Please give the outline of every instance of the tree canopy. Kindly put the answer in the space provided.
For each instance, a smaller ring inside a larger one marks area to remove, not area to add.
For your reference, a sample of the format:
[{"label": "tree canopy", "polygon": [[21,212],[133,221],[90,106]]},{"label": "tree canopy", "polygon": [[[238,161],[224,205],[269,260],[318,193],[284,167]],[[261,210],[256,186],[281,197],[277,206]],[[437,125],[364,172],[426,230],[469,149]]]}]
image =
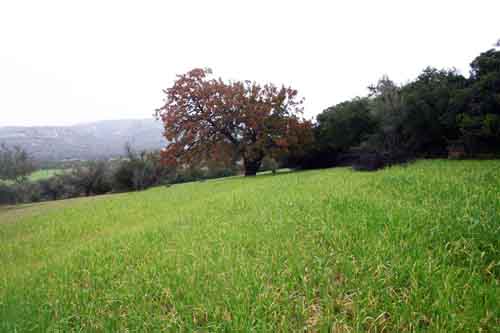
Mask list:
[{"label": "tree canopy", "polygon": [[286,86],[278,87],[272,84],[261,85],[250,81],[226,81],[212,77],[211,69],[194,69],[185,74],[179,75],[173,86],[163,91],[166,96],[164,105],[155,113],[164,122],[165,128],[164,136],[171,143],[161,152],[164,160],[168,164],[190,163],[195,160],[212,159],[229,159],[240,158],[244,161],[245,175],[255,175],[259,168],[264,157],[285,151],[307,137],[307,133],[310,128],[310,123],[301,119],[303,99],[298,98],[298,91]]},{"label": "tree canopy", "polygon": [[19,147],[15,147],[11,148],[6,146],[2,144],[0,147],[0,179],[12,181],[19,183],[25,181],[28,175],[32,173],[35,169],[34,164],[30,156],[26,151]]},{"label": "tree canopy", "polygon": [[[351,151],[358,151],[382,154],[390,160],[399,161],[409,158],[426,157],[445,157],[459,147],[469,156],[487,155],[494,156],[500,153],[500,50],[492,49],[482,53],[471,62],[470,76],[467,78],[454,69],[438,69],[430,67],[425,68],[415,80],[399,86],[387,77],[382,77],[376,84],[369,87],[370,92],[367,97],[356,98],[331,106],[318,115],[314,130],[316,143],[309,154],[316,162],[306,159],[310,165],[333,166],[339,159],[324,157]],[[326,161],[330,164],[319,163]]]},{"label": "tree canopy", "polygon": [[345,151],[354,146],[359,145],[366,136],[374,131],[376,126],[376,122],[370,110],[370,102],[368,98],[356,98],[351,101],[344,102],[328,108],[317,117],[318,134],[317,132],[318,141],[326,147],[324,148],[330,148],[335,151]]}]

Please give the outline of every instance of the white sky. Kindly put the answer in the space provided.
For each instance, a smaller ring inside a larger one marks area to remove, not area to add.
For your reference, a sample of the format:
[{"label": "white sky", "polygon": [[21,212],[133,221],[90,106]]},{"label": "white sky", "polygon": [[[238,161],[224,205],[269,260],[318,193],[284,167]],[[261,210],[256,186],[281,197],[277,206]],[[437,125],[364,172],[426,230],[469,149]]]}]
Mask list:
[{"label": "white sky", "polygon": [[426,65],[438,67],[456,67],[467,75],[469,63],[481,52],[489,49],[500,36],[500,0],[366,1],[271,1],[185,1],[35,0],[0,0],[0,125],[59,125],[105,119],[136,118],[150,117],[163,100],[161,89],[171,85],[176,75],[195,67],[211,67],[217,76],[234,79],[245,79],[291,85],[306,98],[306,116],[312,117],[331,105],[367,92],[365,88],[386,73],[396,82],[405,82],[416,77]]}]

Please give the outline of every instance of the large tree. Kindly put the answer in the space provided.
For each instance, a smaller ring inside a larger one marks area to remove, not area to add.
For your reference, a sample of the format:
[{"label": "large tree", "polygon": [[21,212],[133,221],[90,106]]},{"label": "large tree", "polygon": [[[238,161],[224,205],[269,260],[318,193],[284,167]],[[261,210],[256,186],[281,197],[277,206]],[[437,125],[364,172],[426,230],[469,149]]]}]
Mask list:
[{"label": "large tree", "polygon": [[236,155],[244,160],[245,175],[255,175],[259,168],[264,157],[275,154],[297,144],[304,137],[303,133],[310,128],[310,124],[298,118],[302,112],[302,99],[298,98],[297,91],[288,87],[277,87],[272,84],[261,85],[248,81],[225,81],[211,77],[211,71],[207,69],[193,69],[187,73],[179,76],[171,88],[164,90],[166,96],[164,105],[157,110],[157,115],[164,122],[165,130],[164,135],[170,144],[162,151],[163,160],[171,164],[185,164],[197,160],[207,160],[234,157]]}]

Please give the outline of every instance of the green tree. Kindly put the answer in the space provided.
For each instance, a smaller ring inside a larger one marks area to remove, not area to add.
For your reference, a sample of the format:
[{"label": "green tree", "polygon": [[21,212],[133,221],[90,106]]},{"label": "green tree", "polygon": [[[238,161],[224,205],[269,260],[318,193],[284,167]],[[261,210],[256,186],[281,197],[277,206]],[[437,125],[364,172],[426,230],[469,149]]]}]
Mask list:
[{"label": "green tree", "polygon": [[121,161],[114,174],[114,182],[118,189],[119,190],[143,190],[159,183],[168,175],[173,173],[174,167],[170,167],[162,164],[159,152],[152,152],[142,151],[138,153],[134,151],[132,147],[128,144],[125,145],[125,158]]},{"label": "green tree", "polygon": [[70,193],[72,189],[65,181],[68,177],[64,175],[56,175],[47,179],[43,179],[38,182],[43,195],[47,198],[51,200],[57,200]]},{"label": "green tree", "polygon": [[108,193],[112,189],[109,169],[108,164],[104,161],[91,161],[83,165],[78,166],[72,169],[71,173],[67,177],[67,182],[73,186],[78,192],[87,196]]},{"label": "green tree", "polygon": [[3,180],[12,181],[18,184],[25,182],[30,174],[35,170],[35,166],[33,161],[27,152],[23,149],[17,146],[12,148],[6,146],[3,143],[0,147],[0,179]]},{"label": "green tree", "polygon": [[474,153],[487,152],[500,152],[500,51],[492,49],[479,55],[471,64],[471,73],[469,86],[463,91],[466,107],[463,112],[457,114],[457,121],[469,150]]},{"label": "green tree", "polygon": [[459,102],[457,92],[467,86],[467,80],[455,70],[439,70],[428,66],[419,76],[416,80],[402,87],[401,93],[403,101],[404,117],[402,124],[402,132],[406,140],[405,147],[414,154],[420,156],[441,155],[446,154],[447,140],[459,138],[460,134],[456,120],[456,115],[463,110],[464,104]]},{"label": "green tree", "polygon": [[339,152],[347,151],[351,148],[360,144],[368,135],[373,133],[376,127],[376,121],[370,111],[370,102],[368,98],[356,98],[352,100],[344,102],[328,108],[317,116],[317,143],[324,149],[328,149]]},{"label": "green tree", "polygon": [[374,85],[369,87],[371,101],[370,106],[371,112],[378,124],[376,131],[363,142],[363,149],[375,151],[392,155],[398,155],[404,152],[408,151],[407,143],[407,139],[403,130],[403,126],[406,116],[403,99],[402,89],[386,76],[384,76]]}]

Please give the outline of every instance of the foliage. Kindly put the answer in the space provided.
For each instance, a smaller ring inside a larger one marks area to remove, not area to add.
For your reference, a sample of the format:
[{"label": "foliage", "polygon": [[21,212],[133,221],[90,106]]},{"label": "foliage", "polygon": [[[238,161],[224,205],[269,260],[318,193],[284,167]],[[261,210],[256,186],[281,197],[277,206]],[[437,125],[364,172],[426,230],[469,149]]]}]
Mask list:
[{"label": "foliage", "polygon": [[322,149],[325,150],[329,149],[335,151],[346,151],[355,146],[358,146],[366,137],[374,132],[377,124],[375,119],[371,112],[370,105],[370,100],[367,98],[356,98],[351,101],[347,101],[328,108],[317,116],[317,126],[318,130],[317,139]]},{"label": "foliage", "polygon": [[356,173],[347,168],[290,173],[274,176],[240,177],[203,183],[199,182],[151,189],[147,191],[56,202],[0,211],[0,331],[88,331],[123,332],[127,331],[272,332],[358,332],[494,332],[498,330],[500,314],[500,236],[498,227],[500,183],[500,161],[433,161],[419,161],[407,167],[392,167],[372,174]]},{"label": "foliage", "polygon": [[15,183],[13,186],[13,190],[16,195],[16,203],[23,203],[40,202],[42,199],[42,191],[38,182],[25,181],[20,183]]},{"label": "foliage", "polygon": [[27,179],[28,177],[35,169],[34,163],[28,154],[25,150],[17,146],[12,148],[6,146],[2,144],[0,147],[0,180],[6,180],[13,181],[19,184]]},{"label": "foliage", "polygon": [[396,155],[409,149],[406,136],[403,127],[406,116],[406,111],[404,107],[403,96],[401,92],[401,88],[387,77],[383,77],[376,85],[369,87],[372,99],[372,112],[378,124],[377,131],[364,143],[364,147],[369,150],[373,150],[379,153],[386,153],[392,155]]},{"label": "foliage", "polygon": [[379,165],[398,163],[421,157],[446,157],[453,145],[463,143],[467,154],[472,157],[487,154],[494,156],[500,153],[500,51],[490,50],[478,56],[471,64],[471,75],[467,79],[453,69],[437,69],[428,67],[413,81],[403,85],[398,85],[385,76],[379,80],[377,84],[369,87],[370,93],[368,97],[358,98],[335,105],[325,110],[318,116],[315,126],[315,143],[309,147],[305,158],[297,163],[303,167],[332,166],[340,163],[341,152],[356,153],[359,157],[359,165],[366,165],[369,170],[375,159]]},{"label": "foliage", "polygon": [[140,153],[136,153],[128,143],[125,148],[126,152],[125,159],[121,160],[113,175],[115,185],[118,190],[143,190],[152,186],[157,185],[164,181],[168,175],[172,173],[172,169],[162,165],[159,154],[155,152],[140,151]]},{"label": "foliage", "polygon": [[73,196],[75,196],[75,191],[71,177],[63,175],[56,175],[49,178],[39,180],[39,185],[44,197],[48,200],[56,200]]},{"label": "foliage", "polygon": [[456,102],[456,91],[467,86],[467,80],[454,70],[439,70],[429,67],[424,70],[415,81],[403,86],[402,91],[404,102],[404,108],[406,113],[403,124],[403,131],[407,138],[407,146],[413,156],[445,156],[448,140],[457,139],[460,135],[455,119],[457,114],[463,109]]},{"label": "foliage", "polygon": [[469,87],[464,91],[466,108],[463,112],[457,115],[458,124],[464,140],[467,144],[470,151],[483,153],[492,151],[496,153],[500,153],[500,52],[493,49],[483,53],[474,60],[471,64],[471,77]]},{"label": "foliage", "polygon": [[66,176],[67,182],[74,187],[78,194],[83,194],[86,196],[102,194],[109,192],[112,188],[111,176],[108,164],[104,161],[91,161],[86,164],[75,168]]},{"label": "foliage", "polygon": [[172,184],[238,175],[241,167],[234,161],[220,161],[210,160],[200,165],[195,164],[173,167],[162,164],[159,152],[150,152],[144,151],[137,153],[127,144],[126,151],[126,157],[118,160],[100,161],[88,161],[84,163],[72,164],[73,168],[68,170],[40,170],[29,176],[27,181],[18,184],[12,183],[0,183],[0,204],[11,204],[63,199],[77,197],[84,195],[88,196],[116,192],[139,190],[143,190],[153,186],[164,184]]},{"label": "foliage", "polygon": [[245,175],[255,175],[258,170],[264,157],[287,149],[297,138],[294,134],[297,127],[303,127],[306,123],[298,118],[302,111],[302,100],[297,99],[297,91],[283,86],[279,88],[271,84],[262,85],[248,81],[225,82],[221,79],[210,78],[211,70],[195,69],[180,76],[171,88],[165,90],[166,97],[164,106],[157,110],[157,116],[162,119],[165,125],[165,137],[170,143],[163,151],[163,157],[166,162],[172,165],[192,164],[194,160],[227,159],[234,159],[234,154],[243,159],[245,168]]}]

